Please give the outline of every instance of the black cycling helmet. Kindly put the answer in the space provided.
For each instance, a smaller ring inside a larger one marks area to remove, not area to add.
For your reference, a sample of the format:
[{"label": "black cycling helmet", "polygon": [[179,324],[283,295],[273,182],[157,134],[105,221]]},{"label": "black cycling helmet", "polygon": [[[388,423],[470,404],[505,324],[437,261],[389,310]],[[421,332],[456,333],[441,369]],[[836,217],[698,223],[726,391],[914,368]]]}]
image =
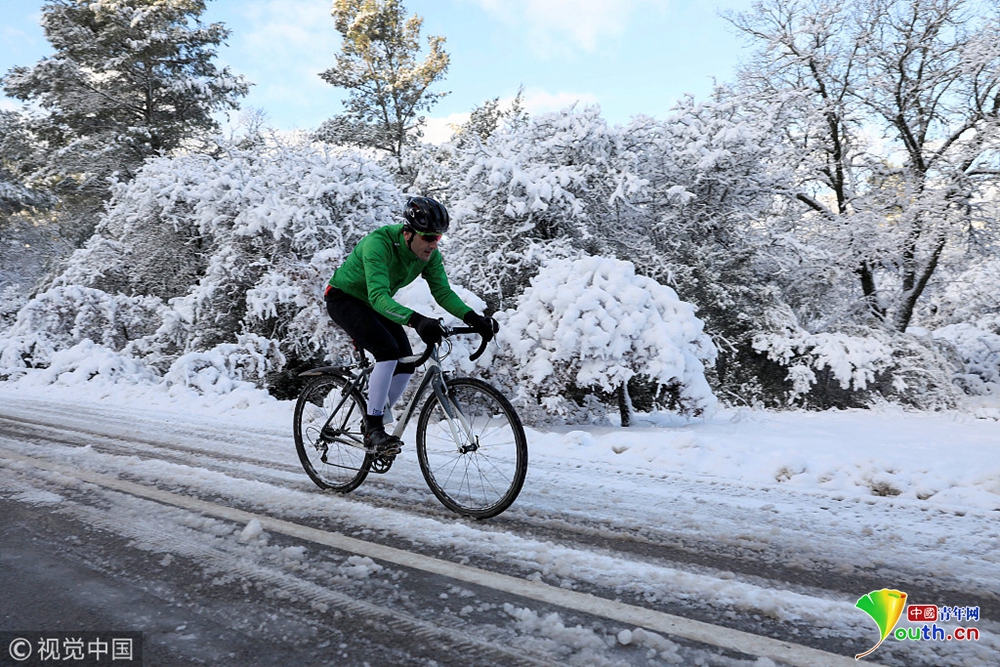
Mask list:
[{"label": "black cycling helmet", "polygon": [[406,221],[406,229],[422,234],[443,234],[447,232],[449,227],[449,216],[445,207],[437,201],[428,197],[415,196],[408,199],[404,208],[403,215]]}]

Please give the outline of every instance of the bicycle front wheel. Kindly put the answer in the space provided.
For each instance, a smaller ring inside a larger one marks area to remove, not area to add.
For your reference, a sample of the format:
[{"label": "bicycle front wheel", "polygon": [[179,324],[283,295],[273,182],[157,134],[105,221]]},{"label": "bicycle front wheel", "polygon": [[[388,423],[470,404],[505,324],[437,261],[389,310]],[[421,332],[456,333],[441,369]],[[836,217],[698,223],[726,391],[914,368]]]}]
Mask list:
[{"label": "bicycle front wheel", "polygon": [[296,447],[303,468],[317,486],[342,492],[352,491],[362,483],[369,472],[371,460],[363,448],[362,424],[365,412],[365,402],[360,393],[353,389],[345,378],[333,375],[323,375],[315,378],[306,385],[299,396],[294,413],[294,435]]},{"label": "bicycle front wheel", "polygon": [[476,518],[489,518],[500,514],[514,502],[525,480],[528,455],[526,439],[521,422],[510,402],[491,385],[473,378],[458,378],[447,381],[447,405],[443,405],[436,394],[431,394],[420,413],[416,435],[416,447],[420,468],[429,487],[442,504],[456,513]]}]

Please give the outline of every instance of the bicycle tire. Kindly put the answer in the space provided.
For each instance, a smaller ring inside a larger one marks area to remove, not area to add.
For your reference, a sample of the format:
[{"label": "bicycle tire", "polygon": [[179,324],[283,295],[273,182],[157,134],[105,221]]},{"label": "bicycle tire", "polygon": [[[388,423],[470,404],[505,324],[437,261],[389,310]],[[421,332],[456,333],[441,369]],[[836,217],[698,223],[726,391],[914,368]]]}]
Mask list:
[{"label": "bicycle tire", "polygon": [[497,390],[486,382],[473,378],[456,378],[447,381],[448,400],[460,410],[470,424],[472,439],[457,442],[438,396],[432,393],[422,407],[416,430],[416,449],[421,470],[430,489],[444,506],[461,515],[482,519],[494,517],[509,508],[519,494],[526,476],[528,461],[527,441],[521,421],[510,402]]},{"label": "bicycle tire", "polygon": [[[367,478],[371,465],[371,457],[363,448],[362,425],[366,403],[358,391],[350,388],[350,380],[337,375],[322,375],[310,380],[299,395],[294,412],[294,436],[296,448],[304,470],[318,487],[346,493],[355,489]],[[345,401],[330,424],[335,435],[328,437],[321,436],[321,430],[346,391],[348,392]]]}]

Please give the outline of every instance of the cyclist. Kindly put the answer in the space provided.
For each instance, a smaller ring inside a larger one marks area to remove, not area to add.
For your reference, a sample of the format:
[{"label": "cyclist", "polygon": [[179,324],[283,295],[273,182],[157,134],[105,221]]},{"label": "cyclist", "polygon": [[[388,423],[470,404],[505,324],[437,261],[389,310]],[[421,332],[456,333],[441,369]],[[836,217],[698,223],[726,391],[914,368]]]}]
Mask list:
[{"label": "cyclist", "polygon": [[364,427],[366,449],[380,454],[398,454],[402,444],[399,438],[386,433],[383,423],[385,407],[395,405],[416,369],[412,363],[399,363],[397,359],[413,354],[403,325],[411,326],[428,346],[441,341],[444,331],[440,322],[399,304],[393,298],[397,291],[421,276],[427,281],[432,295],[439,305],[488,340],[498,331],[499,325],[494,319],[477,313],[462,301],[449,285],[438,246],[439,240],[449,227],[449,214],[442,204],[430,197],[412,197],[407,200],[403,212],[404,223],[380,227],[363,238],[329,280],[325,293],[326,306],[331,319],[348,333],[355,342],[374,356],[375,364],[370,376]]}]

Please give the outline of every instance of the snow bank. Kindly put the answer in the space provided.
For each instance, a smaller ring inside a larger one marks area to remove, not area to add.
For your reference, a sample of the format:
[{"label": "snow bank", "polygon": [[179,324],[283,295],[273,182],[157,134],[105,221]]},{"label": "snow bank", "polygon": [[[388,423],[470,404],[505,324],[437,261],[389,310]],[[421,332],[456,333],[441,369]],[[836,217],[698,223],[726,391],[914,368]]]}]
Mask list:
[{"label": "snow bank", "polygon": [[933,331],[932,335],[935,340],[950,346],[961,361],[963,367],[956,371],[955,381],[967,394],[978,396],[990,395],[995,396],[1000,395],[1000,315],[990,318],[982,319],[975,324],[969,323],[952,324]]}]

